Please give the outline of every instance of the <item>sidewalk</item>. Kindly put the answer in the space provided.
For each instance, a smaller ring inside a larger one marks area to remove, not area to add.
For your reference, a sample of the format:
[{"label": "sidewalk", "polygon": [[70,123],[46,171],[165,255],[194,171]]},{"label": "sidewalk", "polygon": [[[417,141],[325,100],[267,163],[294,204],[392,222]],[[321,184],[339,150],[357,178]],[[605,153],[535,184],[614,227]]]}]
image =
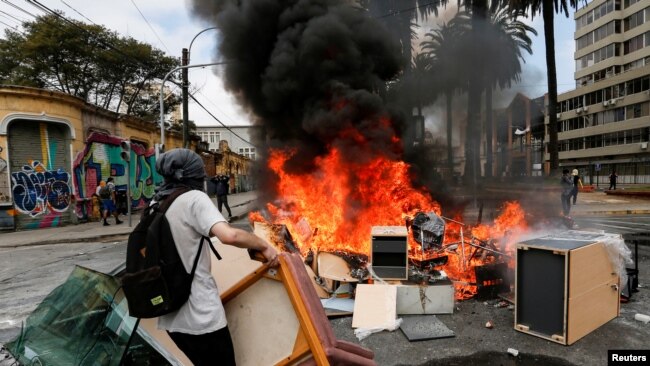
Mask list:
[{"label": "sidewalk", "polygon": [[[110,226],[103,226],[101,222],[92,222],[75,225],[69,225],[61,227],[23,231],[0,233],[0,248],[9,248],[23,246],[78,242],[116,239],[117,240],[125,240],[126,237],[138,223],[140,215],[140,211],[136,211],[132,216],[132,227],[128,227],[128,218],[121,216],[124,223],[119,225],[112,224],[115,220],[111,217],[109,220]],[[229,195],[228,200],[233,216],[233,219],[237,219],[247,214],[257,196],[256,191],[251,191]],[[224,207],[223,213],[227,218],[227,213]],[[216,198],[212,198],[213,202],[216,204]]]},{"label": "sidewalk", "polygon": [[[643,214],[650,214],[650,197],[630,195],[620,195],[608,194],[603,190],[596,190],[592,192],[578,192],[577,205],[572,205],[571,210],[571,216],[608,215]],[[523,185],[505,188],[503,187],[498,188],[492,187],[485,189],[493,198],[497,198],[503,200],[511,197],[516,200],[534,202],[540,205],[556,205],[558,209],[561,209],[560,202],[560,190],[556,187],[535,186],[533,185],[528,186]],[[626,191],[622,189],[621,192]]]},{"label": "sidewalk", "polygon": [[597,191],[590,193],[578,193],[577,205],[572,206],[571,211],[573,216],[600,215],[642,214],[650,214],[650,199],[637,196],[609,195],[602,191]]}]

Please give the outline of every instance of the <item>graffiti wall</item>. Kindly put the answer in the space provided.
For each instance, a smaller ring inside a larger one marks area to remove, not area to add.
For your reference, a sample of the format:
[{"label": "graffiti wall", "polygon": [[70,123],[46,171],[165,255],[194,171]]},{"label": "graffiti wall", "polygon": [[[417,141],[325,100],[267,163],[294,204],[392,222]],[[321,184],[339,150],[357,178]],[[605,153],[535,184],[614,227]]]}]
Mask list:
[{"label": "graffiti wall", "polygon": [[132,144],[130,174],[130,182],[127,182],[127,164],[121,157],[121,138],[99,133],[93,133],[88,137],[84,150],[77,155],[74,162],[73,168],[77,202],[76,203],[76,213],[79,218],[86,218],[91,214],[93,206],[92,197],[100,181],[106,181],[109,177],[113,177],[118,191],[127,189],[127,184],[130,184],[133,208],[144,207],[154,195],[155,186],[161,182],[163,178],[155,171],[155,156],[153,148],[147,149],[138,144]]},{"label": "graffiti wall", "polygon": [[65,224],[71,221],[70,209],[72,197],[72,182],[70,174],[70,133],[68,127],[61,124],[30,120],[17,120],[12,122],[8,129],[9,160],[11,192],[11,198],[13,205],[13,211],[8,211],[2,222],[8,222],[12,214],[15,221],[14,225],[18,229],[28,229],[50,227]]}]

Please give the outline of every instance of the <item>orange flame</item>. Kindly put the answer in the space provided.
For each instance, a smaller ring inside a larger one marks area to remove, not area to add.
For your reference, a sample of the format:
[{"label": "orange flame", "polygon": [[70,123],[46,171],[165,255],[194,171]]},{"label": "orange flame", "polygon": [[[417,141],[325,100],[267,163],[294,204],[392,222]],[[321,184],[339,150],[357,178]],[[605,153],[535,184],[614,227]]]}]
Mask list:
[{"label": "orange flame", "polygon": [[[252,212],[249,217],[251,221],[269,222],[275,224],[284,224],[292,235],[297,247],[304,257],[310,251],[342,251],[370,255],[372,226],[405,225],[406,217],[412,217],[419,212],[434,212],[440,216],[441,210],[439,204],[431,199],[426,188],[413,188],[408,173],[409,166],[405,163],[378,156],[362,163],[351,163],[335,148],[331,148],[328,154],[315,160],[317,170],[308,174],[296,174],[287,172],[283,167],[296,151],[271,150],[268,165],[277,176],[279,199],[266,205],[266,212]],[[455,281],[458,299],[471,298],[476,292],[474,266],[486,264],[488,260],[475,254],[476,248],[468,244],[473,236],[482,240],[501,238],[514,227],[526,227],[523,211],[517,202],[507,202],[502,213],[491,225],[480,225],[474,228],[464,227],[460,224],[461,216],[453,219],[459,222],[447,221],[443,246],[449,259],[443,267],[449,278]],[[409,235],[409,256],[423,260],[420,245]],[[362,143],[363,137],[352,129],[341,132],[349,139]]]}]

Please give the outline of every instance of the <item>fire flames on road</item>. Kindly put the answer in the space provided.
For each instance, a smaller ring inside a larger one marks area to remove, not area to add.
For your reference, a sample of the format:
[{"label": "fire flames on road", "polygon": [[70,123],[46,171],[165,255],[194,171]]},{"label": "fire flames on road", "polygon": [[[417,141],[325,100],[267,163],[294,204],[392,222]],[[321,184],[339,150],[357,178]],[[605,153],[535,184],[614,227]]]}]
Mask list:
[{"label": "fire flames on road", "polygon": [[[272,150],[267,166],[277,175],[277,190],[280,198],[270,204],[263,210],[251,213],[250,220],[285,225],[302,255],[307,256],[309,252],[342,252],[362,254],[368,256],[370,252],[372,226],[404,225],[407,220],[419,212],[434,212],[441,215],[441,206],[431,199],[425,187],[413,187],[408,172],[408,164],[381,156],[376,156],[368,161],[352,163],[335,148],[331,148],[327,155],[317,158],[317,170],[307,174],[293,174],[284,169],[285,164],[297,151]],[[445,254],[449,258],[441,267],[456,284],[457,299],[471,298],[476,292],[474,267],[487,264],[496,260],[505,261],[504,256],[493,256],[479,248],[489,243],[502,253],[513,254],[512,247],[516,238],[514,233],[520,232],[526,228],[525,214],[517,202],[507,202],[502,213],[491,225],[463,226],[460,216],[448,221],[441,250],[423,252],[421,246],[409,235],[409,258],[416,258],[421,261]]]}]

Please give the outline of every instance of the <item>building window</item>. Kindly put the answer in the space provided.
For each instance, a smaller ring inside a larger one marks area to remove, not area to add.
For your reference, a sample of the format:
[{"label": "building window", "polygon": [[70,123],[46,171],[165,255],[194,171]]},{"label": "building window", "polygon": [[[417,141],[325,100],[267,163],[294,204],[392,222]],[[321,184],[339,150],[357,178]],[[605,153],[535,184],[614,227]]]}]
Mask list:
[{"label": "building window", "polygon": [[649,9],[646,9],[633,14],[630,16],[624,19],[623,24],[624,22],[624,31],[627,31],[632,29],[644,23],[644,12]]},{"label": "building window", "polygon": [[239,148],[239,154],[243,156],[252,159],[250,160],[255,160],[256,157],[255,148],[250,148],[246,147],[248,148]]}]

